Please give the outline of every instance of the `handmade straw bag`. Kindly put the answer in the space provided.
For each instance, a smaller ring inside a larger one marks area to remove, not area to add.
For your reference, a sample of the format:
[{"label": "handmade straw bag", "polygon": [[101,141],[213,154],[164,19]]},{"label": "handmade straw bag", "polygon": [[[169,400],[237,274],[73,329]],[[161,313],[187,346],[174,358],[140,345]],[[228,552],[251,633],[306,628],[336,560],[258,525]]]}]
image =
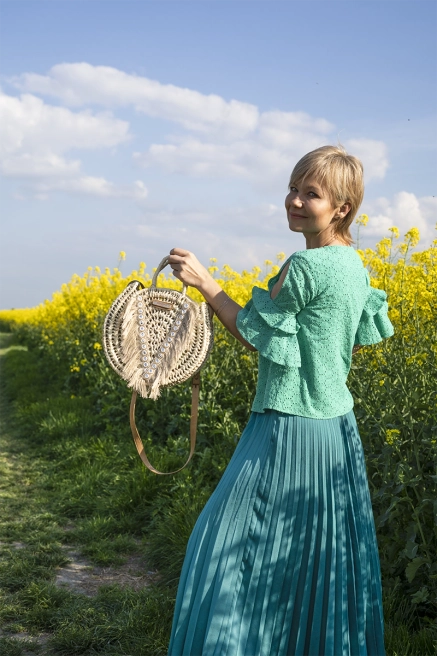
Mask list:
[{"label": "handmade straw bag", "polygon": [[[209,304],[195,302],[186,295],[187,285],[183,285],[182,292],[170,289],[156,288],[157,278],[162,269],[169,263],[166,256],[159,265],[154,274],[151,287],[147,288],[139,281],[132,281],[112,304],[104,320],[103,333],[103,346],[106,357],[110,365],[127,383],[133,390],[130,407],[130,424],[134,441],[139,455],[145,466],[155,474],[174,474],[186,466],[194,454],[196,439],[200,376],[200,369],[207,359],[213,345],[213,310]],[[171,387],[185,381],[192,377],[192,402],[190,426],[190,454],[184,466],[172,472],[160,472],[152,466],[147,457],[135,421],[135,407],[137,397],[157,399],[162,388]]]}]

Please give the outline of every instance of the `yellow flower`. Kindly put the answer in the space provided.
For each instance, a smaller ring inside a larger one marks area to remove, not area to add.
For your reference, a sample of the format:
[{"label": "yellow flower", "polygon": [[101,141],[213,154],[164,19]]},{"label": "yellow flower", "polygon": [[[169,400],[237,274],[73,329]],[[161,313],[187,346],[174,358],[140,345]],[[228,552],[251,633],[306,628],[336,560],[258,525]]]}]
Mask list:
[{"label": "yellow flower", "polygon": [[124,261],[126,258],[126,253],[124,251],[120,251],[119,254],[119,259],[120,261]]},{"label": "yellow flower", "polygon": [[387,259],[390,253],[391,245],[391,241],[389,238],[385,237],[378,242],[376,246],[377,253],[379,257],[383,260]]},{"label": "yellow flower", "polygon": [[397,441],[399,434],[400,436],[400,431],[397,429],[387,429],[385,439],[388,444],[392,445]]},{"label": "yellow flower", "polygon": [[369,218],[368,215],[364,214],[360,214],[356,219],[355,222],[359,225],[361,225],[366,226],[368,222]]},{"label": "yellow flower", "polygon": [[281,252],[276,255],[276,257],[278,262],[280,262],[284,260],[285,258],[286,257],[284,252]]},{"label": "yellow flower", "polygon": [[[0,320],[14,327],[22,326],[39,331],[42,341],[67,358],[73,372],[81,371],[80,361],[86,362],[99,357],[101,348],[98,335],[103,317],[115,299],[133,279],[140,278],[147,288],[151,283],[151,275],[144,273],[145,263],[141,262],[138,270],[125,275],[117,268],[105,268],[103,274],[97,267],[81,276],[76,274],[47,300],[36,307],[1,311]],[[394,239],[398,237],[399,230],[394,226],[389,229],[390,237],[383,238],[375,248],[356,249],[358,254],[370,277],[372,287],[385,290],[388,298],[389,317],[395,327],[395,335],[404,339],[406,343],[416,343],[418,331],[422,330],[422,343],[430,345],[425,349],[418,347],[406,354],[408,366],[419,367],[431,353],[437,353],[437,346],[434,342],[432,332],[428,327],[437,325],[437,308],[435,302],[437,295],[437,240],[420,252],[411,252],[420,235],[417,228],[409,229],[402,244],[394,245]],[[267,259],[264,267],[255,266],[251,269],[238,272],[226,264],[219,268],[215,266],[216,258],[211,258],[211,268],[223,290],[240,305],[245,305],[251,296],[254,285],[266,290],[268,281],[280,268]],[[382,387],[385,383],[381,367],[384,366],[384,353],[375,345],[370,365],[377,372],[375,385]],[[180,289],[180,282],[164,272],[159,277],[159,286],[168,289]],[[203,300],[201,294],[193,288],[189,288],[188,295],[196,301]],[[286,257],[282,252],[276,255],[277,263]],[[360,221],[367,222],[367,215],[361,215]],[[119,256],[126,256],[123,250]]]},{"label": "yellow flower", "polygon": [[410,245],[411,247],[415,247],[419,241],[420,239],[420,233],[418,229],[419,228],[412,227],[405,235],[405,239],[407,239],[410,241]]}]

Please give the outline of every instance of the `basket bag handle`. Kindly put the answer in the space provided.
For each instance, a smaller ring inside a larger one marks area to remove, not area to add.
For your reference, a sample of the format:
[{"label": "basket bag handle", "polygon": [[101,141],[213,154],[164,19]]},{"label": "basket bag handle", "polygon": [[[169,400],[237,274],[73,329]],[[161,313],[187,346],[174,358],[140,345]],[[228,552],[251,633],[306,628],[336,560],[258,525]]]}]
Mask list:
[{"label": "basket bag handle", "polygon": [[137,395],[136,390],[132,394],[130,406],[130,423],[133,439],[138,453],[144,465],[152,472],[159,475],[167,475],[174,474],[184,469],[191,459],[195,451],[197,428],[200,381],[200,375],[198,372],[192,379],[192,399],[190,423],[190,451],[189,456],[184,465],[180,468],[171,472],[161,472],[152,466],[146,454],[145,449],[137,428],[135,420],[135,410]]},{"label": "basket bag handle", "polygon": [[[178,469],[171,472],[162,472],[153,467],[148,458],[145,451],[144,446],[138,431],[135,420],[135,412],[137,396],[136,390],[132,393],[129,416],[132,435],[138,453],[144,465],[152,472],[159,475],[169,475],[174,474],[184,469],[191,459],[194,454],[196,442],[198,414],[200,383],[200,372],[197,372],[192,379],[192,394],[190,424],[190,450],[188,458],[183,466]],[[159,274],[168,264],[168,255],[160,263],[153,276],[151,288],[156,288],[157,279]],[[186,296],[187,284],[183,283],[182,295]],[[211,319],[214,313],[214,311],[208,303],[208,309]]]}]

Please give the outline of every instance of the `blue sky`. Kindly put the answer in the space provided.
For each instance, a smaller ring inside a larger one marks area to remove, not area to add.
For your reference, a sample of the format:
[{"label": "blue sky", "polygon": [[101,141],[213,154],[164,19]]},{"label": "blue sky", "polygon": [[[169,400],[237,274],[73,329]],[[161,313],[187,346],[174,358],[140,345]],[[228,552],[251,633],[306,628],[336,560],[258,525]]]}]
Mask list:
[{"label": "blue sky", "polygon": [[283,251],[288,254],[306,247],[303,237],[289,232],[283,205],[288,176],[297,160],[312,148],[340,140],[350,152],[362,158],[366,172],[366,195],[361,210],[371,217],[360,237],[360,247],[373,246],[395,224],[403,232],[416,225],[422,233],[421,248],[435,240],[436,202],[436,3],[421,0],[345,1],[165,1],[95,0],[1,1],[0,187],[2,202],[1,308],[32,306],[48,297],[75,273],[83,273],[88,266],[116,266],[120,249],[126,251],[125,273],[144,260],[150,271],[174,245],[193,250],[206,265],[211,256],[238,269],[253,267]]}]

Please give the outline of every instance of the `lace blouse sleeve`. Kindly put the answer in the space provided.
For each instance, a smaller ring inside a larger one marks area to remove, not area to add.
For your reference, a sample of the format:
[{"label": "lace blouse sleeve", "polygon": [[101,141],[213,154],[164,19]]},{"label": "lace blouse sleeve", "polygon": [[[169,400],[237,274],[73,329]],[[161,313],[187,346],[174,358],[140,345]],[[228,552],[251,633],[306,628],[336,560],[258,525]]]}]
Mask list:
[{"label": "lace blouse sleeve", "polygon": [[297,257],[293,256],[290,260],[289,268],[279,291],[273,300],[270,296],[271,289],[280,276],[280,272],[269,281],[269,289],[265,290],[255,286],[252,291],[252,297],[246,305],[239,312],[237,318],[237,328],[244,339],[257,349],[262,356],[280,365],[287,367],[299,367],[301,363],[301,358],[297,336],[300,326],[297,318],[298,313],[309,303],[316,293],[316,283],[308,262]]},{"label": "lace blouse sleeve", "polygon": [[371,287],[365,304],[355,336],[354,345],[367,345],[379,343],[384,339],[390,337],[394,334],[394,328],[388,316],[388,309],[387,296],[386,291]]}]

